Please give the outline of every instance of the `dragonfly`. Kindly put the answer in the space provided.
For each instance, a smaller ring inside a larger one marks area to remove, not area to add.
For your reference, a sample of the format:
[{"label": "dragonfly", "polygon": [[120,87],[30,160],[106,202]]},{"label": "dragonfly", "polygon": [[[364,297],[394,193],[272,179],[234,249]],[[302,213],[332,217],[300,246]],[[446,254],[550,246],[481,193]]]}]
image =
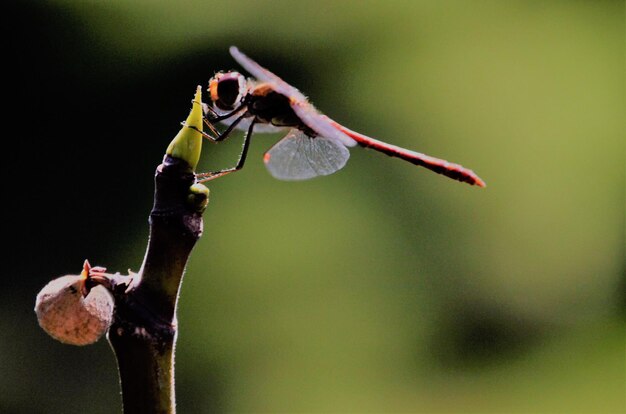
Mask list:
[{"label": "dragonfly", "polygon": [[[272,177],[283,180],[303,180],[331,174],[343,168],[351,155],[348,148],[359,146],[372,149],[381,153],[404,160],[455,180],[485,188],[485,182],[471,170],[450,162],[380,141],[347,128],[318,111],[300,91],[232,46],[229,50],[232,57],[254,78],[248,78],[236,71],[218,72],[210,79],[208,89],[212,106],[204,104],[205,123],[217,136],[212,136],[201,131],[204,136],[217,143],[230,136],[235,129],[247,130],[238,162],[234,167],[198,174],[198,182],[205,182],[241,169],[244,165],[253,132],[266,133],[288,130],[287,134],[264,154],[264,162]],[[219,134],[214,126],[218,123],[226,124],[226,129]]]}]

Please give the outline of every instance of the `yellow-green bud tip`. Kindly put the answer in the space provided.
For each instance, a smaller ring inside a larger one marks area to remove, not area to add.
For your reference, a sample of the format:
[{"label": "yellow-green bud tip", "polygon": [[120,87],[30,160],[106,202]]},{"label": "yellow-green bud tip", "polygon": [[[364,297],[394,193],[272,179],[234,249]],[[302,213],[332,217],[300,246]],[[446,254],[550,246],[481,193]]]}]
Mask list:
[{"label": "yellow-green bud tip", "polygon": [[196,183],[189,188],[188,201],[196,210],[201,212],[207,207],[209,200],[209,195],[210,191],[204,184]]},{"label": "yellow-green bud tip", "polygon": [[202,131],[203,125],[202,97],[201,86],[198,86],[192,104],[191,110],[181,129],[169,145],[167,149],[166,154],[176,158],[183,159],[195,170],[200,157],[202,142],[202,134],[198,131]]}]

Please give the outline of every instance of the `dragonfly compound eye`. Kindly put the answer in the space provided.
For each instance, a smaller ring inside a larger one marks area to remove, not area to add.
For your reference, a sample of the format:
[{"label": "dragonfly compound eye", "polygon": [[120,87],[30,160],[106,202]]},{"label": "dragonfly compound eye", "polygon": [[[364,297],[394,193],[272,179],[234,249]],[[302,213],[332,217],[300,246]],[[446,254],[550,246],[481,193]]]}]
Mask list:
[{"label": "dragonfly compound eye", "polygon": [[246,81],[243,75],[237,72],[229,72],[225,73],[218,73],[212,78],[209,84],[209,90],[213,101],[218,108],[224,110],[233,110],[239,105],[246,93]]}]

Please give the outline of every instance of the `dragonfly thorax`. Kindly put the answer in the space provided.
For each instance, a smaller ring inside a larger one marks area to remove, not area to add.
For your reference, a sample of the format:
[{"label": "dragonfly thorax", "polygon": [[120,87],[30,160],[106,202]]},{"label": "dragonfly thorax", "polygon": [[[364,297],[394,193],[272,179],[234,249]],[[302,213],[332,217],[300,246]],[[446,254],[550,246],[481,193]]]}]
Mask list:
[{"label": "dragonfly thorax", "polygon": [[248,113],[253,116],[259,122],[265,123],[281,127],[292,127],[300,129],[306,132],[311,132],[302,122],[291,107],[289,98],[277,92],[267,84],[260,84],[245,98],[244,103],[246,104]]}]

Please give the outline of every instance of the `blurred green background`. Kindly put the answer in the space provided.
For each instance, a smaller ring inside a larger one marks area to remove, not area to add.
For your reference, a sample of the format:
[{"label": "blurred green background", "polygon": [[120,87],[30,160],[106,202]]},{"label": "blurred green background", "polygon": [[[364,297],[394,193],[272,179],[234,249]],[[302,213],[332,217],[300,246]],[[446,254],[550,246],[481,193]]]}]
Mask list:
[{"label": "blurred green background", "polygon": [[[146,243],[155,169],[189,109],[196,84],[205,85],[215,71],[239,68],[227,52],[234,45],[305,92],[319,109],[349,127],[383,140],[470,167],[489,183],[486,189],[473,188],[371,151],[355,148],[346,168],[332,176],[296,183],[273,180],[262,164],[262,155],[280,136],[255,135],[245,169],[211,184],[211,202],[205,214],[205,232],[191,259],[180,295],[176,385],[179,413],[239,412],[626,413],[624,233],[624,2],[564,1],[120,1],[3,2],[5,130],[3,164],[5,264],[0,293],[0,413],[110,413],[122,410],[114,359],[106,340],[85,348],[61,345],[38,328],[33,309],[36,292],[54,276],[79,272],[85,258],[112,271],[138,270]],[[241,148],[239,137],[218,146],[205,144],[200,171],[231,166]]]}]

